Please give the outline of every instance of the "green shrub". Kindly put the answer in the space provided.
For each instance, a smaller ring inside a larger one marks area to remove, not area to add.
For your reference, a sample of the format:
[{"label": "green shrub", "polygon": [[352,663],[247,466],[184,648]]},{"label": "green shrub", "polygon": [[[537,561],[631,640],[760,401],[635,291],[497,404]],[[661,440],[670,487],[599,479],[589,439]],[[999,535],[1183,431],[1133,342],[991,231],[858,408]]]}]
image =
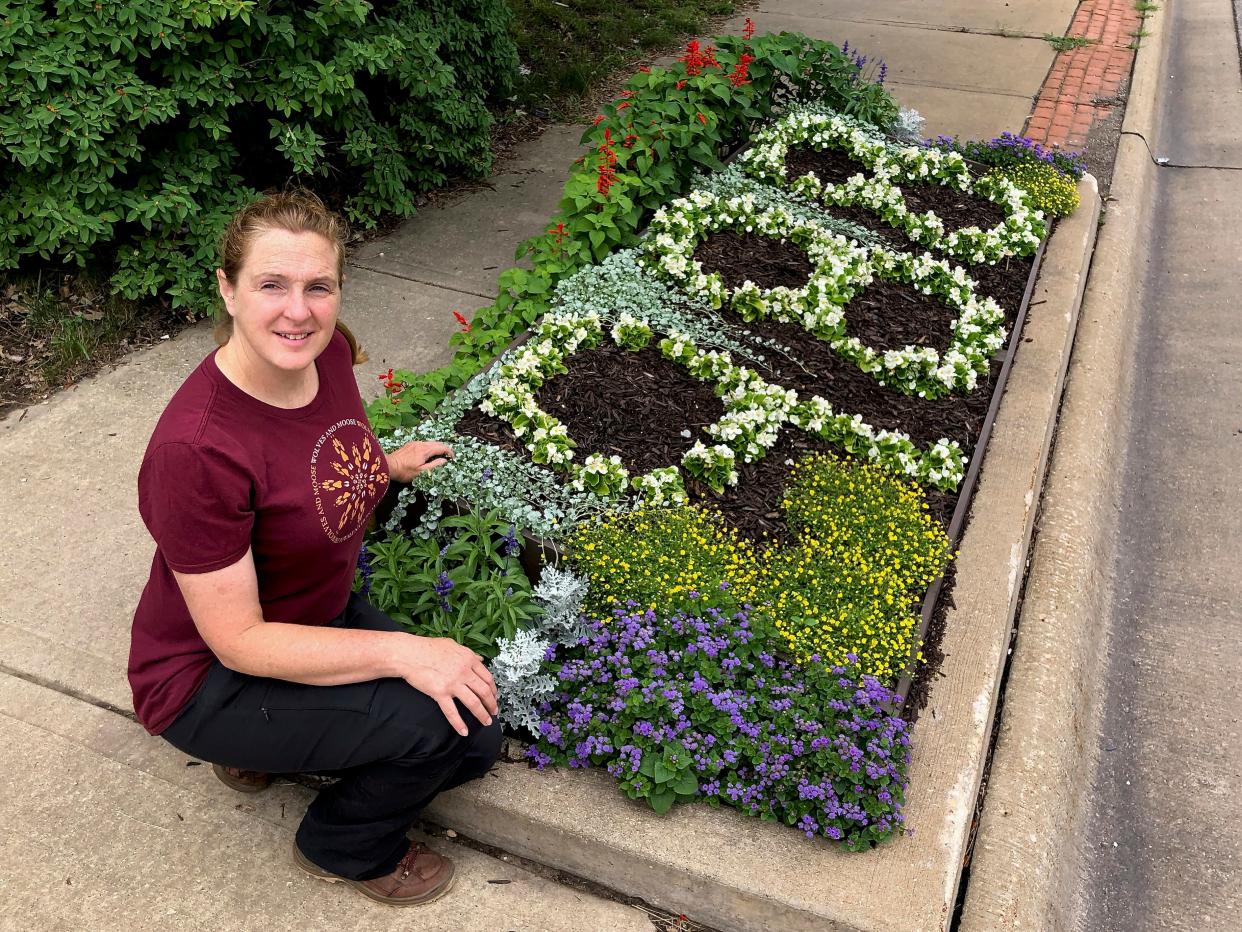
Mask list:
[{"label": "green shrub", "polygon": [[394,2],[254,0],[16,3],[0,2],[0,271],[34,258],[102,270],[118,293],[130,298],[161,294],[191,315],[209,311],[216,240],[229,216],[259,190],[295,179],[320,191],[356,224],[370,227],[381,213],[410,215],[417,192],[437,186],[453,173],[484,174],[490,167],[488,100],[508,93],[517,68],[515,48],[506,34],[510,13],[501,0],[398,0]]}]

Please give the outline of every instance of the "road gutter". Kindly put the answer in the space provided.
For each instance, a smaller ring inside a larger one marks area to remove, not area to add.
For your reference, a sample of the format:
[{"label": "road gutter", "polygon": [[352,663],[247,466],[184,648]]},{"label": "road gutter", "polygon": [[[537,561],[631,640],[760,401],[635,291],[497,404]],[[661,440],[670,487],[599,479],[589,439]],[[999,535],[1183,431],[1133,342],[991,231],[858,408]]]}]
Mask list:
[{"label": "road gutter", "polygon": [[1133,296],[1145,257],[1137,236],[1152,208],[1156,167],[1141,137],[1148,133],[1156,109],[1169,18],[1162,17],[1156,32],[1138,53],[1123,131],[1115,161],[1110,198],[1086,290],[1061,413],[1056,452],[1050,469],[1010,674],[1006,699],[959,928],[963,932],[1066,929],[1071,927],[1086,796],[1094,769],[1096,722],[1100,709],[1111,584],[1109,562],[1117,529],[1118,482],[1123,468],[1125,425],[1129,416],[1138,315]]}]

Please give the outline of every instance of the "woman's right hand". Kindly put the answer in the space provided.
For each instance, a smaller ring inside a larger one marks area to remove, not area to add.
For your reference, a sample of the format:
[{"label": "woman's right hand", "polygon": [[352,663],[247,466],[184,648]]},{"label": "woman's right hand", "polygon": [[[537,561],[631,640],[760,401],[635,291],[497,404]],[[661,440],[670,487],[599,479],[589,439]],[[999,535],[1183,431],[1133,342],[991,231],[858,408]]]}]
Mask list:
[{"label": "woman's right hand", "polygon": [[468,729],[454,702],[458,700],[484,727],[491,724],[492,717],[498,713],[497,693],[494,679],[485,666],[481,656],[449,638],[408,635],[404,639],[409,646],[398,660],[398,674],[412,686],[435,700],[452,727],[463,736],[468,735]]}]

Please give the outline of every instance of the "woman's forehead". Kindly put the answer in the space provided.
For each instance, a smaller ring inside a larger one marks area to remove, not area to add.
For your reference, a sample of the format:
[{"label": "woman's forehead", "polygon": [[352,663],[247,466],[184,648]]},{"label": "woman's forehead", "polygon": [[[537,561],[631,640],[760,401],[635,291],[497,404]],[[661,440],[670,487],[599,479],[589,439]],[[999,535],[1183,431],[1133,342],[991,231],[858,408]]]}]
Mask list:
[{"label": "woman's forehead", "polygon": [[256,274],[271,273],[307,275],[336,277],[338,270],[337,245],[321,235],[313,232],[295,233],[281,229],[258,231],[249,243],[243,263],[245,269]]}]

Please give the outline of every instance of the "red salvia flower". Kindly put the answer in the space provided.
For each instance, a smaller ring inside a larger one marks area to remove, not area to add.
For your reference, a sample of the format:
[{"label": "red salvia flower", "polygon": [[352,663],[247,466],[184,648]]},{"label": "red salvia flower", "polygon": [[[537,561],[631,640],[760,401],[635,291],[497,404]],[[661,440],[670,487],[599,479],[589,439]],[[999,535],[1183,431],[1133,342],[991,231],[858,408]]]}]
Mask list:
[{"label": "red salvia flower", "polygon": [[596,126],[605,119],[605,115],[601,114],[596,117],[591,125]]},{"label": "red salvia flower", "polygon": [[680,90],[684,89],[687,83],[685,80],[680,80],[675,83],[675,89]]},{"label": "red salvia flower", "polygon": [[626,100],[628,101],[623,101],[617,105],[617,113],[631,106],[630,101]]},{"label": "red salvia flower", "polygon": [[546,231],[548,235],[553,236],[557,245],[560,245],[564,238],[567,234],[565,229],[564,222],[560,222]]},{"label": "red salvia flower", "polygon": [[755,24],[751,18],[747,17],[744,22],[744,27],[742,33],[742,37],[746,40],[750,40],[754,35],[756,29]]},{"label": "red salvia flower", "polygon": [[733,87],[738,87],[750,83],[748,75],[749,64],[755,60],[755,57],[744,51],[728,78]]},{"label": "red salvia flower", "polygon": [[452,311],[453,315],[457,322],[462,332],[470,332],[472,329],[472,323],[465,318],[459,311]]},{"label": "red salvia flower", "polygon": [[614,143],[612,139],[610,128],[606,128],[603,141],[597,150],[602,156],[598,168],[597,191],[606,198],[610,189],[617,181],[615,166],[618,159],[613,148]]},{"label": "red salvia flower", "polygon": [[687,45],[685,54],[678,61],[684,64],[687,76],[696,76],[701,73],[704,65],[708,63],[707,57],[702,52],[699,40],[690,40]]},{"label": "red salvia flower", "polygon": [[707,122],[705,115],[701,112],[696,114],[697,118],[701,124],[706,126]]}]

